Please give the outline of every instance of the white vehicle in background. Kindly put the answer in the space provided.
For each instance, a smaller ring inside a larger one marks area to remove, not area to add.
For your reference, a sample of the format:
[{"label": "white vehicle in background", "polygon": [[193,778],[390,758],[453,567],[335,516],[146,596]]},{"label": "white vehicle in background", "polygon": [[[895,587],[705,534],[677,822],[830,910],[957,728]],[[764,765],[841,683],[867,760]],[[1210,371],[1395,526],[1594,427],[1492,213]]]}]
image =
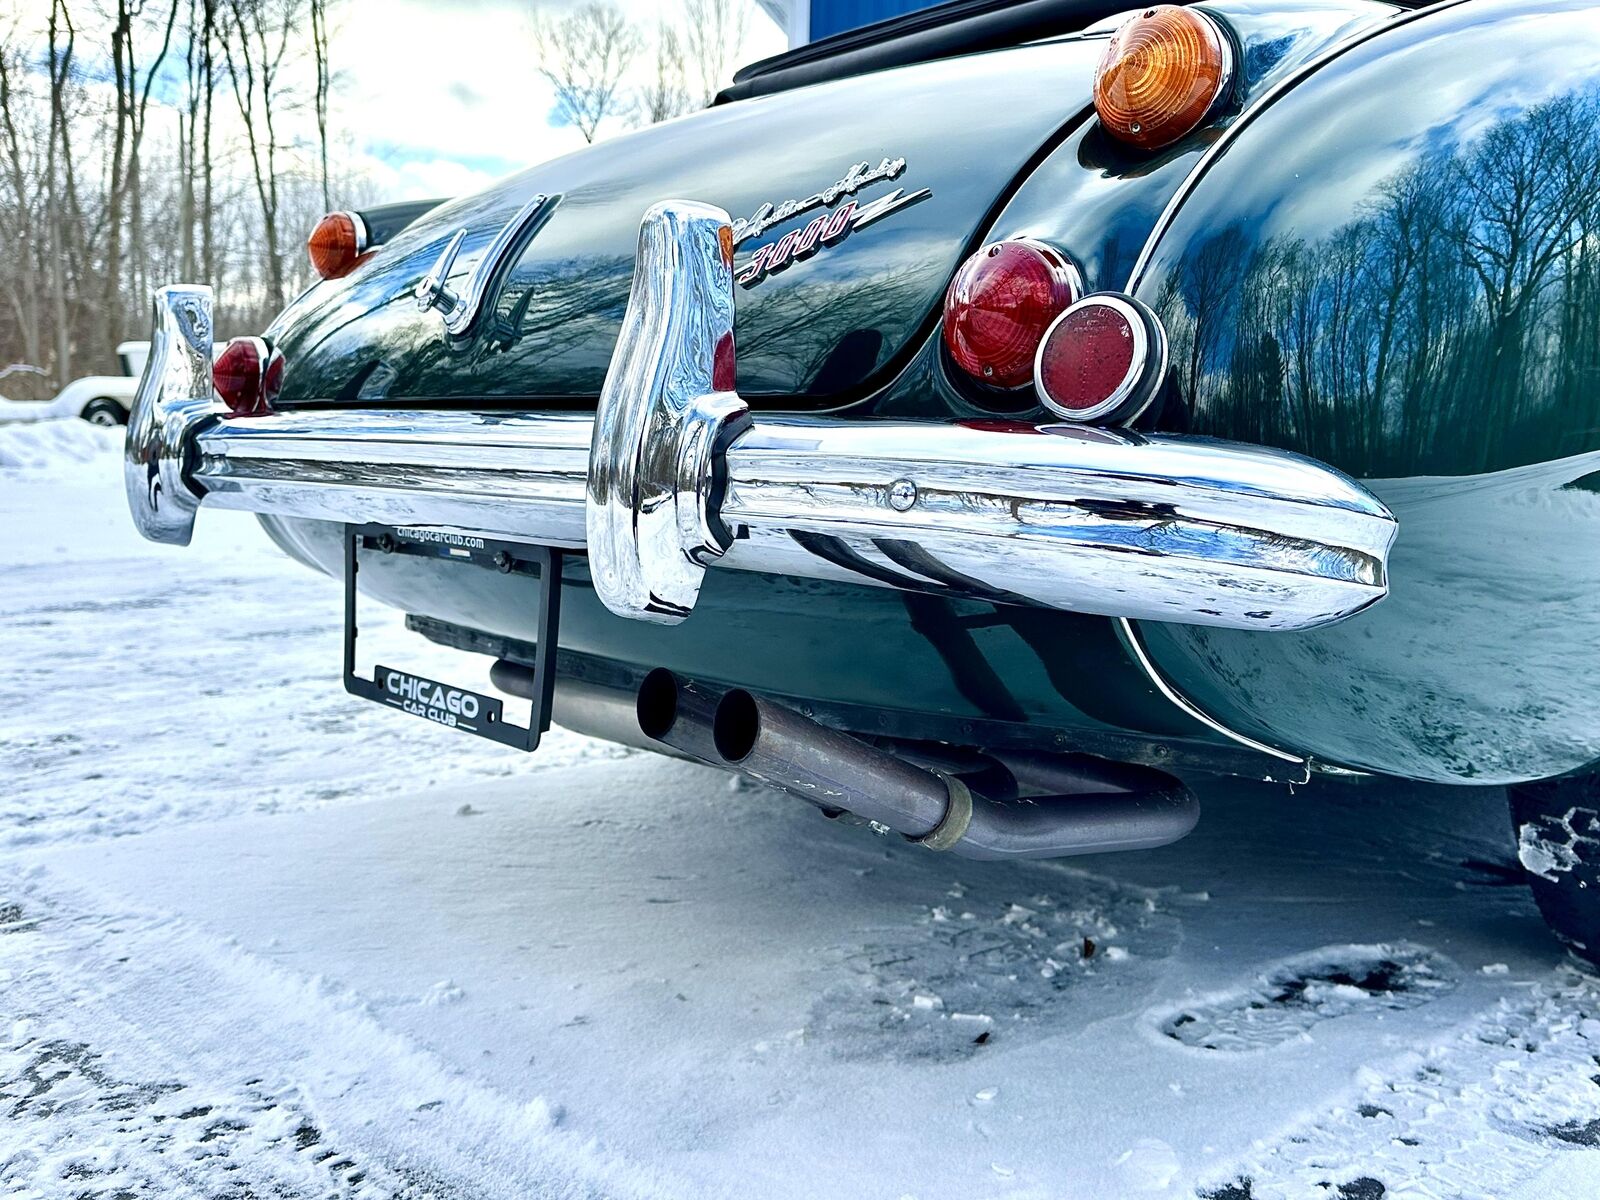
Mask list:
[{"label": "white vehicle in background", "polygon": [[118,345],[116,351],[122,374],[83,377],[70,382],[51,400],[39,402],[15,401],[0,401],[0,420],[37,420],[78,417],[100,426],[126,425],[134,394],[149,354],[149,341],[129,341]]},{"label": "white vehicle in background", "polygon": [[126,425],[134,394],[148,358],[150,346],[148,341],[131,341],[119,344],[115,350],[123,374],[115,376],[86,376],[68,383],[47,406],[49,417],[77,416],[94,424],[104,426]]}]

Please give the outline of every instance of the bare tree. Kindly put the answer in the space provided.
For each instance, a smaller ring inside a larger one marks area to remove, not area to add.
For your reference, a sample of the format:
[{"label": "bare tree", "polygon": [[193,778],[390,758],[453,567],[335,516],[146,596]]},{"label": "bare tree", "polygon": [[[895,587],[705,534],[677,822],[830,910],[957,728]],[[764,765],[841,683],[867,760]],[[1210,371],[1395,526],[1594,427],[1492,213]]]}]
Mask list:
[{"label": "bare tree", "polygon": [[267,272],[265,283],[268,301],[276,308],[284,303],[286,291],[279,222],[280,203],[277,122],[288,100],[284,73],[292,34],[300,25],[303,0],[228,0],[232,35],[222,39],[231,84],[244,130],[262,216]]},{"label": "bare tree", "polygon": [[[114,322],[119,311],[123,277],[125,224],[134,244],[134,262],[142,261],[138,240],[143,233],[140,157],[151,93],[169,49],[180,5],[178,0],[169,0],[163,9],[157,9],[161,44],[147,67],[141,68],[138,57],[139,37],[148,0],[116,0],[111,42],[116,107],[107,221],[107,267],[104,281],[105,313],[109,322]],[[106,332],[113,341],[117,332],[113,325]]]},{"label": "bare tree", "polygon": [[19,119],[21,106],[15,97],[15,79],[22,67],[20,54],[8,40],[0,43],[0,148],[4,157],[4,174],[9,196],[0,210],[0,240],[14,251],[15,266],[0,283],[14,312],[25,362],[36,363],[42,359],[40,311],[32,299],[37,289],[39,195],[32,160],[36,139],[24,137]]},{"label": "bare tree", "polygon": [[685,77],[685,61],[681,42],[676,31],[664,21],[659,24],[654,75],[650,82],[639,90],[636,115],[643,124],[652,124],[681,115],[695,107],[688,94]]},{"label": "bare tree", "polygon": [[629,67],[644,47],[644,40],[614,4],[595,1],[585,4],[558,18],[536,12],[532,25],[538,72],[554,88],[559,115],[592,143],[606,118],[626,116],[630,101],[622,85]]},{"label": "bare tree", "polygon": [[729,81],[738,62],[747,33],[751,5],[744,0],[685,0],[681,39],[691,100],[699,107],[710,106],[717,94]]},{"label": "bare tree", "polygon": [[328,21],[330,0],[309,0],[313,48],[316,76],[315,109],[319,149],[323,207],[332,210],[332,203],[329,176],[328,145],[328,109],[330,86],[329,26]]}]

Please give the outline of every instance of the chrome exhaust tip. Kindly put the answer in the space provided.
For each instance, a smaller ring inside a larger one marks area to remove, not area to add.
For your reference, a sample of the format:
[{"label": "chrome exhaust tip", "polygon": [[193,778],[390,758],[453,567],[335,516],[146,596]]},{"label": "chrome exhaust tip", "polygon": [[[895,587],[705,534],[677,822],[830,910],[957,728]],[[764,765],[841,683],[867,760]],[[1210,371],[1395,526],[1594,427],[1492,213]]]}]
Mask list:
[{"label": "chrome exhaust tip", "polygon": [[667,668],[656,668],[647,674],[638,689],[635,705],[638,726],[647,739],[706,763],[717,766],[719,759],[713,732],[713,719],[718,706],[714,696],[695,685],[682,680]]}]

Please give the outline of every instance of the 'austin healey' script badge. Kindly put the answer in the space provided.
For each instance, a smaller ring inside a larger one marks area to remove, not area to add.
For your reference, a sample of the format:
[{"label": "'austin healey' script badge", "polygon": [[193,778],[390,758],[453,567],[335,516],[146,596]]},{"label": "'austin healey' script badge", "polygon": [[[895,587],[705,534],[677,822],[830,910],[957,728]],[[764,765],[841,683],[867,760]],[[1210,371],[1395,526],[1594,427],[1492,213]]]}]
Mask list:
[{"label": "'austin healey' script badge", "polygon": [[[791,230],[776,240],[758,248],[736,274],[737,283],[748,288],[827,247],[838,244],[855,231],[931,196],[931,188],[908,193],[901,187],[865,203],[854,197],[870,185],[895,179],[906,169],[905,158],[885,158],[874,168],[867,162],[856,163],[838,182],[806,198],[764,204],[749,218],[734,220],[733,239],[735,247],[790,219],[819,208],[826,209],[802,228]],[[835,209],[836,204],[848,198],[847,202]]]}]

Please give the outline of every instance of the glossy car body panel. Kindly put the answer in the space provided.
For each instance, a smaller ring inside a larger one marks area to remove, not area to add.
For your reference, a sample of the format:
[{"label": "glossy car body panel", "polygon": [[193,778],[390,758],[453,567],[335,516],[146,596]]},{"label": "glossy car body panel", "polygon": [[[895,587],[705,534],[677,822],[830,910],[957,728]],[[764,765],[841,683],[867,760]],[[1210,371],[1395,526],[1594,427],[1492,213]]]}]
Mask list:
[{"label": "glossy car body panel", "polygon": [[[749,212],[827,186],[854,162],[904,154],[906,173],[865,193],[931,186],[933,197],[738,295],[739,389],[760,409],[835,409],[848,416],[978,420],[1035,413],[1032,400],[988,392],[954,376],[938,339],[937,300],[961,255],[990,238],[1028,236],[1054,241],[1074,254],[1090,288],[1122,288],[1142,258],[1134,291],[1163,314],[1173,334],[1178,387],[1149,419],[1160,429],[1279,446],[1323,460],[1365,482],[1401,519],[1388,601],[1338,626],[1305,633],[1257,634],[1145,623],[1136,630],[1150,670],[1130,652],[1115,621],[940,596],[735,573],[710,579],[693,616],[672,630],[617,619],[603,609],[579,568],[568,582],[562,649],[625,666],[654,666],[851,710],[855,727],[1011,737],[1138,757],[1163,746],[1255,773],[1294,777],[1284,762],[1242,753],[1225,735],[1184,713],[1174,696],[1237,735],[1330,765],[1454,783],[1540,778],[1600,760],[1600,642],[1590,612],[1600,573],[1600,288],[1593,92],[1600,32],[1592,7],[1553,0],[1477,0],[1398,19],[1386,4],[1212,3],[1239,39],[1242,90],[1219,120],[1154,157],[1123,151],[1103,136],[1086,109],[1095,35],[888,72],[730,106],[562,159],[428,214],[348,280],[314,289],[278,321],[294,403],[484,403],[516,408],[593,405],[621,319],[638,216],[673,193]],[[460,273],[533,190],[557,193],[561,202],[493,302],[497,321],[454,341],[408,295],[456,227],[470,229]],[[383,601],[461,630],[523,638],[527,599],[505,581],[460,582],[399,562],[362,576]],[[337,530],[314,522],[270,520],[274,535],[307,561],[336,571]]]},{"label": "glossy car body panel", "polygon": [[[520,173],[476,196],[435,207],[343,280],[321,285],[298,300],[273,326],[287,361],[282,404],[470,401],[475,407],[590,406],[599,393],[627,300],[639,221],[650,205],[667,198],[694,199],[748,218],[765,203],[805,198],[841,179],[853,164],[905,158],[903,173],[863,188],[854,198],[869,203],[897,190],[931,194],[737,295],[738,392],[761,408],[816,408],[868,401],[862,409],[921,416],[1015,408],[1013,399],[964,393],[962,381],[943,379],[935,335],[938,303],[959,260],[998,230],[1014,227],[1054,239],[1093,268],[1089,286],[1118,286],[1165,203],[1221,125],[1184,140],[1155,159],[1121,152],[1098,133],[1089,108],[1091,73],[1105,40],[1097,34],[913,66],[720,107],[619,138]],[[1236,107],[1342,36],[1393,15],[1393,7],[1367,0],[1236,0],[1212,6],[1229,16],[1243,47]],[[443,338],[437,313],[417,313],[410,292],[458,228],[468,232],[450,280],[459,291],[495,234],[538,192],[556,198],[552,210],[469,337]],[[831,208],[812,209],[741,243],[736,264],[795,229]]]},{"label": "glossy car body panel", "polygon": [[1600,624],[1593,617],[1600,565],[1600,79],[1600,22],[1592,5],[1556,0],[1485,0],[1423,12],[1338,55],[1248,121],[1211,161],[1160,237],[1135,289],[1168,323],[1187,407],[1167,417],[1172,428],[1295,449],[1361,478],[1400,519],[1389,601],[1338,627],[1275,638],[1154,624],[1141,627],[1154,661],[1190,699],[1234,728],[1353,767],[1445,782],[1501,782],[1571,772],[1600,757]]},{"label": "glossy car body panel", "polygon": [[[764,301],[791,323],[773,335],[840,363],[877,336],[860,332],[887,312],[917,332],[905,343],[912,360],[878,388],[850,385],[830,397],[774,396],[766,407],[849,406],[850,416],[983,417],[1017,407],[1015,401],[953,378],[940,347],[936,304],[960,254],[993,237],[1033,234],[1069,248],[1096,288],[1120,286],[1168,200],[1235,112],[1338,40],[1393,17],[1394,7],[1364,0],[1237,0],[1212,7],[1226,14],[1241,46],[1239,90],[1217,123],[1153,157],[1124,152],[1105,139],[1089,116],[1088,70],[1104,41],[1092,37],[891,72],[706,114],[586,152],[595,164],[581,169],[613,181],[584,207],[558,258],[553,220],[523,267],[578,279],[584,237],[627,238],[630,258],[611,247],[610,268],[583,281],[615,301],[568,335],[595,392],[620,322],[638,216],[672,181],[696,197],[727,187],[752,150],[726,167],[700,160],[691,179],[627,148],[655,138],[677,156],[689,137],[726,147],[738,130],[773,129],[761,144],[793,174],[787,190],[740,176],[745,216],[761,201],[809,194],[843,172],[821,148],[800,153],[781,136],[827,109],[846,130],[881,124],[884,154],[937,134],[949,179],[919,177],[909,148],[907,172],[890,186],[928,186],[963,203],[957,236],[939,238],[938,278],[916,300],[897,296],[893,273],[880,270],[896,220],[926,220],[940,211],[922,204],[837,247],[833,270],[816,279],[822,255],[739,295],[736,322],[741,393],[762,378],[751,305]],[[670,632],[615,619],[603,611],[581,573],[569,572],[562,643],[573,651],[840,705],[988,725],[984,737],[1038,738],[1135,758],[1181,745],[1190,758],[1252,775],[1301,779],[1305,767],[1245,751],[1172,704],[1141,669],[1111,620],[831,583],[750,576],[714,580],[694,617]],[[454,227],[473,229],[458,269],[463,275],[499,225],[535,189],[571,193],[576,165],[567,160],[520,175],[481,198],[446,206],[397,238],[365,275],[315,290],[276,323],[293,360],[289,396],[362,403],[469,387],[511,407],[529,407],[518,395],[547,395],[581,386],[576,375],[544,374],[543,360],[517,352],[488,354],[471,339],[451,349],[433,317],[413,313],[409,293]],[[524,636],[525,598],[494,603],[397,566],[395,573],[363,572],[363,584],[406,611],[504,636]],[[1025,113],[1049,113],[1026,144],[983,148],[979,161],[1024,165],[1017,179],[973,169],[972,145],[1016,137],[989,125],[980,134],[960,117],[962,88],[978,93],[983,79],[1017,74],[1048,57],[1059,64],[1029,82]],[[267,525],[294,552],[331,573],[340,569],[335,531],[312,522],[274,519]],[[551,291],[539,301],[569,316],[573,305]],[[729,636],[751,651],[729,656]],[[857,366],[839,378],[858,381],[867,369]],[[815,303],[832,286],[839,303]],[[758,112],[733,125],[727,112]],[[588,407],[594,397],[556,397]]]},{"label": "glossy car body panel", "polygon": [[[805,198],[843,178],[854,164],[905,159],[903,172],[860,191],[864,202],[901,188],[931,194],[742,293],[738,310],[740,392],[803,401],[856,389],[904,350],[942,294],[951,271],[1024,166],[1083,110],[1099,43],[1072,41],[824,85],[782,97],[720,107],[616,139],[517,174],[480,195],[441,206],[413,225],[341,287],[318,289],[293,306],[277,324],[287,359],[284,401],[473,398],[557,401],[598,396],[627,299],[640,218],[658,200],[693,199],[748,217],[765,204]],[[469,231],[452,278],[463,282],[486,244],[532,194],[555,197],[555,209],[508,276],[481,330],[452,344],[441,336],[438,316],[416,312],[408,291],[458,228]],[[787,229],[787,224],[741,245],[739,262]],[[979,109],[988,115],[981,127],[960,118]]]}]

